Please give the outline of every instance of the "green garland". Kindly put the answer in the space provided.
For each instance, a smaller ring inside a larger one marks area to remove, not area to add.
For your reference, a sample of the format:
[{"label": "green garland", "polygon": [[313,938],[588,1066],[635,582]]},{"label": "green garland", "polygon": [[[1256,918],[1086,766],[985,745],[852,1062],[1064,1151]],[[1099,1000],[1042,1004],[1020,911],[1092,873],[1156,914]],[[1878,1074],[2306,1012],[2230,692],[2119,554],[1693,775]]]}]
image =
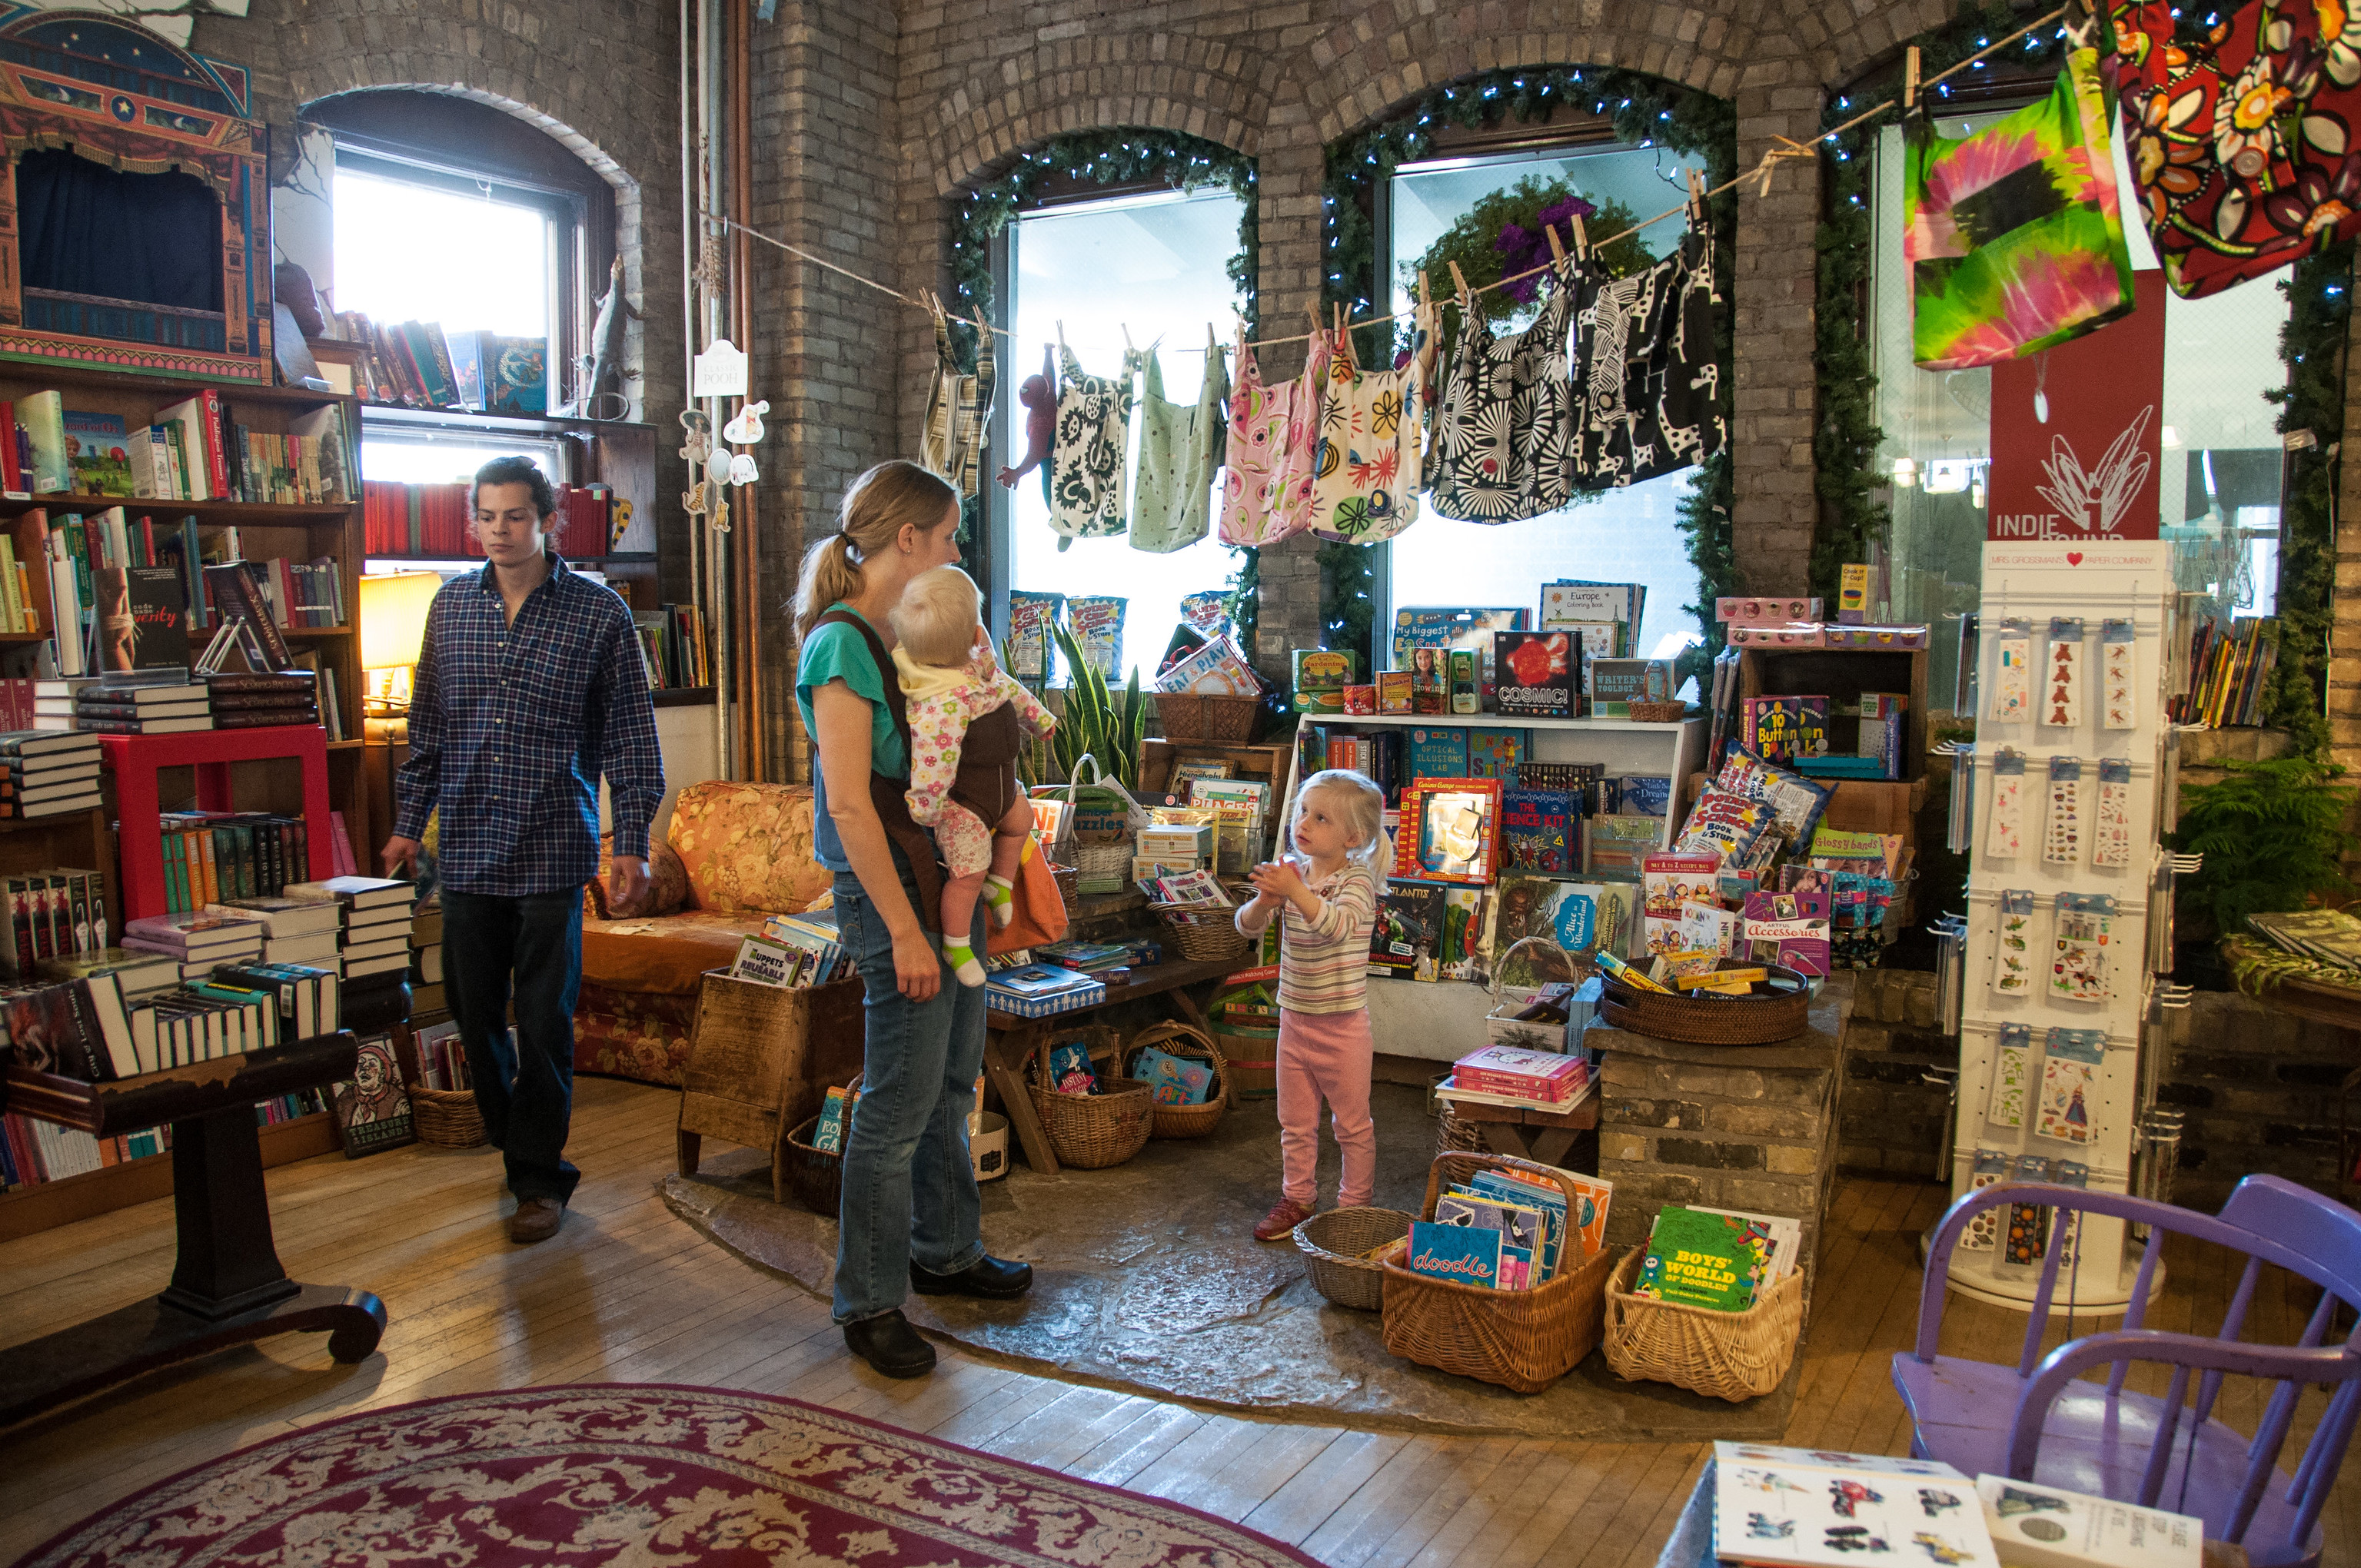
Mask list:
[{"label": "green garland", "polygon": [[[1378,309],[1374,194],[1401,164],[1429,156],[1438,126],[1493,126],[1508,115],[1524,123],[1543,119],[1562,105],[1607,115],[1622,141],[1637,146],[1656,143],[1706,159],[1708,184],[1720,185],[1736,172],[1735,109],[1730,103],[1656,77],[1615,68],[1553,66],[1505,69],[1469,77],[1425,94],[1381,124],[1329,145],[1323,187],[1323,304],[1366,315]],[[1722,642],[1712,611],[1714,598],[1736,592],[1730,522],[1733,499],[1727,458],[1707,464],[1679,510],[1689,557],[1699,572],[1700,598],[1693,607],[1707,643],[1686,656],[1685,674],[1710,660]],[[1329,543],[1320,549],[1322,617],[1326,647],[1356,649],[1380,668],[1384,652],[1376,645],[1374,576],[1367,547]],[[1726,294],[1735,275],[1736,194],[1723,192],[1709,203],[1717,269]],[[1375,323],[1356,329],[1355,352],[1363,364],[1391,363],[1395,334]],[[1725,389],[1731,386],[1730,312],[1726,307],[1717,317],[1717,348]]]},{"label": "green garland", "polygon": [[[1241,299],[1250,337],[1257,331],[1258,181],[1253,159],[1206,139],[1158,128],[1099,129],[1061,136],[1016,156],[1008,170],[960,193],[951,212],[949,239],[951,298],[947,302],[954,318],[991,313],[994,302],[992,246],[1011,221],[1037,202],[1044,190],[1056,179],[1127,185],[1159,181],[1185,192],[1223,185],[1242,202],[1237,248],[1225,269]],[[1258,563],[1252,548],[1234,549],[1233,602],[1246,613],[1233,615],[1250,652],[1258,607],[1244,598],[1258,581]],[[962,519],[962,565],[980,582],[987,572],[979,499],[969,501]],[[974,330],[953,321],[953,356],[972,366],[975,351]]]},{"label": "green garland", "polygon": [[2280,631],[2278,658],[2265,695],[2264,721],[2290,731],[2300,753],[2323,757],[2331,734],[2323,710],[2335,586],[2334,505],[2340,478],[2339,434],[2344,425],[2347,334],[2356,247],[2349,241],[2298,260],[2281,287],[2290,299],[2290,314],[2281,334],[2280,355],[2289,370],[2289,386],[2266,395],[2283,405],[2277,427],[2283,433],[2309,432],[2314,444],[2286,455],[2280,528],[2280,572],[2277,605]]},{"label": "green garland", "polygon": [[[2290,457],[2281,529],[2280,652],[2265,704],[2268,722],[2291,729],[2306,751],[2325,742],[2327,729],[2321,712],[2334,577],[2333,517],[2337,469],[2334,436],[2343,426],[2345,334],[2354,253],[2350,244],[2299,260],[2287,282],[2292,307],[2280,348],[2290,372],[2289,388],[2268,395],[2285,405],[2279,428],[2312,431],[2321,444]],[[1891,111],[1822,144],[1826,214],[1817,234],[1816,363],[1818,409],[1814,440],[1816,487],[1821,505],[1811,563],[1811,591],[1833,598],[1841,565],[1859,560],[1891,524],[1876,456],[1883,436],[1875,414],[1876,387],[1865,323],[1868,262],[1874,239],[1868,183],[1876,136],[1896,115]],[[1965,8],[1950,24],[1916,38],[1924,74],[1937,75],[2022,25],[2004,5]],[[2050,73],[2062,67],[2065,45],[2053,27],[2021,40],[1972,71]],[[1854,116],[1862,104],[1899,98],[1904,68],[1897,62],[1856,82],[1827,104],[1821,124],[1830,129]],[[2185,5],[2176,33],[2185,45],[2201,45],[2215,14]],[[1949,95],[1938,83],[1934,102]]]}]

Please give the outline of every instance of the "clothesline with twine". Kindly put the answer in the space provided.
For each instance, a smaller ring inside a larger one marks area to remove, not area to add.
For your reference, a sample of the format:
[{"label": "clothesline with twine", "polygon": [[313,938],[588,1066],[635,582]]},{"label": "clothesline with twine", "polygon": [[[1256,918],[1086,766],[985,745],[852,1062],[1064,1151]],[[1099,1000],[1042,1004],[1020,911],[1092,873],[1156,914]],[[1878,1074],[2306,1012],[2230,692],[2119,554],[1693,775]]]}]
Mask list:
[{"label": "clothesline with twine", "polygon": [[[1687,214],[1703,202],[1754,181],[1767,197],[1772,174],[1781,160],[1816,156],[1817,144],[1829,142],[1897,107],[1902,101],[1888,98],[1804,144],[1783,136],[1773,138],[1784,145],[1770,148],[1753,168],[1606,238],[1588,242],[1588,248],[1596,251],[1666,220]],[[699,216],[724,230],[741,233],[918,310],[936,314],[941,307],[932,299],[916,298],[792,244],[700,208]],[[2062,19],[2076,8],[2072,0],[1941,71],[1918,81],[1904,95],[1908,98],[1971,68],[2026,36]],[[1496,291],[1556,269],[1556,259],[1464,291],[1469,297]],[[1345,331],[1393,323],[1411,312],[1357,319],[1344,317]],[[1248,340],[1243,346],[1264,347],[1312,341],[1316,333]],[[979,318],[962,323],[990,335],[1016,340],[1016,332],[993,326]],[[1176,346],[1166,353],[1205,353],[1206,349]],[[1215,345],[1213,352],[1225,351],[1231,345]]]}]

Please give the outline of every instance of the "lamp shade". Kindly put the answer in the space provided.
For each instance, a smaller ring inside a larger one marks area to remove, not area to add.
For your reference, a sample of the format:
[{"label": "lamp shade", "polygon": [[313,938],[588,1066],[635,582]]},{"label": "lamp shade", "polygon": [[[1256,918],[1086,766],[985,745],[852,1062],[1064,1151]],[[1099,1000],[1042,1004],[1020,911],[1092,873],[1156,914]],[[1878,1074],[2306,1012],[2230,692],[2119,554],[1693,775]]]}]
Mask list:
[{"label": "lamp shade", "polygon": [[363,576],[359,580],[360,637],[360,664],[365,670],[413,666],[419,658],[428,610],[445,581],[437,573],[426,572]]}]

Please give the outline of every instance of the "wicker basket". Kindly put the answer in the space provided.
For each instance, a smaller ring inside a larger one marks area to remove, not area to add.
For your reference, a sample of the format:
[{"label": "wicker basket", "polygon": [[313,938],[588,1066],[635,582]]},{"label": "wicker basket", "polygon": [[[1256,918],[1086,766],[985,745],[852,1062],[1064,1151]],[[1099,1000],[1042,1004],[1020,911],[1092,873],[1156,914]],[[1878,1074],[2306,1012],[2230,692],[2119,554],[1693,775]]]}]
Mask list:
[{"label": "wicker basket", "polygon": [[[1499,1290],[1426,1277],[1390,1262],[1383,1266],[1383,1336],[1386,1351],[1409,1361],[1527,1393],[1541,1393],[1582,1360],[1599,1342],[1613,1254],[1603,1249],[1572,1266],[1563,1263],[1557,1277],[1530,1290]],[[1557,1185],[1565,1191],[1570,1212],[1580,1212],[1579,1197],[1562,1171],[1510,1157],[1456,1153],[1439,1156],[1432,1167],[1422,1214],[1431,1218],[1444,1185],[1464,1182],[1480,1170],[1503,1170]]]},{"label": "wicker basket", "polygon": [[1193,1105],[1155,1104],[1151,1137],[1168,1139],[1183,1139],[1205,1136],[1215,1131],[1228,1104],[1230,1087],[1224,1057],[1213,1039],[1204,1032],[1186,1024],[1164,1023],[1135,1035],[1124,1052],[1124,1072],[1126,1079],[1139,1080],[1134,1069],[1140,1052],[1152,1047],[1172,1056],[1208,1061],[1213,1073],[1203,1103]]},{"label": "wicker basket", "polygon": [[1166,739],[1241,744],[1250,740],[1262,703],[1259,697],[1180,694],[1157,696],[1158,715]]},{"label": "wicker basket", "polygon": [[1436,1151],[1437,1156],[1454,1153],[1486,1153],[1489,1146],[1479,1124],[1462,1120],[1447,1105],[1438,1112]]},{"label": "wicker basket", "polygon": [[1253,941],[1238,933],[1235,926],[1235,908],[1196,905],[1153,904],[1151,906],[1186,959],[1191,961],[1233,962],[1245,959],[1253,948]]},{"label": "wicker basket", "polygon": [[1294,1242],[1307,1259],[1309,1277],[1323,1297],[1340,1306],[1371,1311],[1382,1309],[1384,1266],[1360,1255],[1376,1246],[1406,1237],[1414,1216],[1403,1212],[1374,1207],[1351,1207],[1320,1213],[1300,1223],[1293,1232]]},{"label": "wicker basket", "polygon": [[1615,1270],[1608,1285],[1604,1352],[1610,1367],[1623,1379],[1662,1381],[1698,1394],[1738,1402],[1773,1393],[1786,1376],[1799,1343],[1803,1312],[1802,1276],[1799,1269],[1776,1281],[1754,1305],[1742,1312],[1728,1312],[1658,1300],[1630,1293],[1643,1256],[1634,1248]]},{"label": "wicker basket", "polygon": [[1080,874],[1077,868],[1051,862],[1049,868],[1062,902],[1071,914],[1080,895]]},{"label": "wicker basket", "polygon": [[1628,718],[1633,721],[1647,723],[1670,723],[1681,721],[1686,717],[1687,709],[1685,702],[1675,700],[1660,702],[1632,701],[1628,704]]},{"label": "wicker basket", "polygon": [[1215,1031],[1215,1042],[1224,1054],[1225,1072],[1233,1100],[1268,1100],[1276,1096],[1277,1026],[1226,1024]]},{"label": "wicker basket", "polygon": [[[814,1212],[832,1218],[839,1214],[843,1157],[841,1139],[838,1150],[820,1150],[810,1142],[819,1122],[817,1115],[803,1122],[786,1135],[786,1146],[780,1157],[785,1165],[788,1180],[800,1201]],[[846,1086],[849,1093],[857,1093],[862,1080],[859,1074]],[[844,1129],[849,1138],[851,1127]]]},{"label": "wicker basket", "polygon": [[407,1090],[412,1112],[413,1127],[419,1141],[435,1146],[456,1149],[477,1147],[488,1142],[488,1135],[472,1090],[449,1091],[410,1085]]},{"label": "wicker basket", "polygon": [[1086,1038],[1094,1067],[1104,1059],[1110,1067],[1118,1066],[1119,1047],[1115,1033],[1104,1025],[1082,1025],[1042,1032],[1037,1048],[1030,1091],[1038,1117],[1060,1165],[1084,1169],[1104,1168],[1125,1163],[1143,1148],[1150,1136],[1156,1109],[1150,1086],[1126,1079],[1103,1077],[1097,1094],[1071,1095],[1059,1092],[1049,1081],[1051,1046]]},{"label": "wicker basket", "polygon": [[1116,840],[1099,842],[1077,842],[1070,849],[1075,863],[1075,882],[1079,894],[1124,893],[1130,885],[1130,873],[1136,852],[1136,837],[1126,836]]},{"label": "wicker basket", "polygon": [[1611,1025],[1660,1038],[1685,1043],[1726,1046],[1765,1045],[1794,1038],[1806,1030],[1811,997],[1806,978],[1793,970],[1773,966],[1769,970],[1773,981],[1793,988],[1769,996],[1669,995],[1642,991],[1609,978],[1603,985],[1601,1014]]}]

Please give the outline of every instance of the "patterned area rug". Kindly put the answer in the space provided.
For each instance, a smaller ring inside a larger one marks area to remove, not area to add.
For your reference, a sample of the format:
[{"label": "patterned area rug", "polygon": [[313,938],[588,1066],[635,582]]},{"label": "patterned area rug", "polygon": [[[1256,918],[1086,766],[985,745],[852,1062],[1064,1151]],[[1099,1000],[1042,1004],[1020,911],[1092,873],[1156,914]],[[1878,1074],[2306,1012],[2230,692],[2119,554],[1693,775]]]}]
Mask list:
[{"label": "patterned area rug", "polygon": [[587,1385],[439,1398],[351,1416],[236,1453],[150,1487],[54,1539],[18,1565],[145,1568],[272,1563],[600,1568],[796,1563],[800,1568],[1017,1564],[1054,1568],[1239,1568],[1313,1563],[1291,1549],[1188,1508],[1071,1478],[791,1399],[703,1388],[644,1385]]}]

